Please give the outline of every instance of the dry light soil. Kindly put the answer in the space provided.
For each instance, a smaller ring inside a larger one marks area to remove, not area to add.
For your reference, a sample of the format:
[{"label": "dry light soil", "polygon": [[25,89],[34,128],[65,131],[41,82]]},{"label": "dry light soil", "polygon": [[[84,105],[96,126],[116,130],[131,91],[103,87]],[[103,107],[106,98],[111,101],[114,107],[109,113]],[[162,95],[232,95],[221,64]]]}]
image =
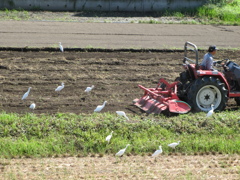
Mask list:
[{"label": "dry light soil", "polygon": [[93,157],[77,157],[28,159],[24,159],[0,160],[0,172],[1,174],[0,179],[19,179],[23,180],[36,179],[51,179],[55,180],[62,179],[106,179],[110,180],[115,179],[151,179],[162,180],[160,179],[173,180],[179,179],[200,180],[210,179],[219,180],[237,180],[240,178],[239,155],[200,155],[190,156],[173,154],[175,155],[161,155],[154,159],[149,156],[124,156],[119,159],[112,156],[105,156],[101,157],[97,155]]}]

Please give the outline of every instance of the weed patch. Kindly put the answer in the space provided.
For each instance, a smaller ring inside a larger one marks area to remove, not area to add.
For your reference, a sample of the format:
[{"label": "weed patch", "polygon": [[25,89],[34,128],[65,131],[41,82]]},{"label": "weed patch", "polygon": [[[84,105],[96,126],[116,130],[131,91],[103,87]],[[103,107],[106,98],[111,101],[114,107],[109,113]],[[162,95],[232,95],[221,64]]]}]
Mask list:
[{"label": "weed patch", "polygon": [[235,0],[228,3],[225,1],[220,2],[222,3],[213,3],[205,5],[197,9],[197,11],[196,15],[201,18],[203,19],[207,19],[206,18],[212,21],[220,23],[236,25],[240,23],[240,0]]}]

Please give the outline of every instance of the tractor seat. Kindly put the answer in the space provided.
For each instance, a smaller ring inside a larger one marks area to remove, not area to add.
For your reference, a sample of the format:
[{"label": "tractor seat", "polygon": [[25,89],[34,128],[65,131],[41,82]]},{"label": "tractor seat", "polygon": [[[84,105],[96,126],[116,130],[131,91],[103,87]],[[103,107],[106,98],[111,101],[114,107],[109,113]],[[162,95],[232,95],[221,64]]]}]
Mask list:
[{"label": "tractor seat", "polygon": [[190,74],[191,79],[195,79],[195,74],[193,69],[195,69],[195,65],[193,64],[188,64],[189,76]]}]

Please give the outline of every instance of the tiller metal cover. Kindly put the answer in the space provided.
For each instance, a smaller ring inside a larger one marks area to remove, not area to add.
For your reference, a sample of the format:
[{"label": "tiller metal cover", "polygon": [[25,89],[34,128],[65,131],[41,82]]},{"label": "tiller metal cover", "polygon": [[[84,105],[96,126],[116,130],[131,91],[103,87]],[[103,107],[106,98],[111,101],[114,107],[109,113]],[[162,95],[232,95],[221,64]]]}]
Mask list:
[{"label": "tiller metal cover", "polygon": [[174,82],[170,85],[165,79],[161,78],[156,88],[146,88],[141,85],[137,85],[142,89],[143,89],[145,93],[144,94],[140,99],[136,99],[133,101],[136,106],[140,108],[144,111],[150,114],[151,113],[159,114],[163,111],[168,109],[170,112],[175,113],[186,113],[190,111],[191,109],[190,105],[185,102],[180,100],[177,95],[177,83],[179,82]]}]

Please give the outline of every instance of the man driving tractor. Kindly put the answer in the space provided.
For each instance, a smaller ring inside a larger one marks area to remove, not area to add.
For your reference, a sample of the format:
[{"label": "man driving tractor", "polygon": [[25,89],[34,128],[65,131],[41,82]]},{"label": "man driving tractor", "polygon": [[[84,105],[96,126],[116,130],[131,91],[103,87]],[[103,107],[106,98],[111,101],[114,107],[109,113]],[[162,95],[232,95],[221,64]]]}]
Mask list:
[{"label": "man driving tractor", "polygon": [[213,65],[217,64],[216,63],[220,64],[223,61],[214,61],[213,59],[213,55],[215,55],[217,51],[217,49],[215,45],[211,45],[210,47],[209,45],[208,53],[207,53],[204,55],[202,63],[200,65],[200,69],[205,70],[214,70]]},{"label": "man driving tractor", "polygon": [[[224,110],[229,99],[233,98],[240,107],[240,66],[232,61],[226,59],[219,61],[213,61],[213,57],[216,53],[216,46],[209,46],[208,52],[204,56],[201,65],[201,70],[199,70],[198,55],[198,49],[196,45],[187,41],[184,45],[184,54],[183,65],[184,71],[180,73],[175,82],[169,84],[164,78],[160,78],[157,87],[151,88],[147,88],[141,85],[138,86],[144,90],[144,95],[140,98],[133,99],[134,104],[145,112],[158,114],[162,112],[181,113],[186,113],[192,110],[196,112],[204,111],[207,112],[211,109],[213,103],[215,112]],[[222,70],[220,71],[212,71],[215,63],[221,64]],[[190,59],[188,55],[188,50],[195,51],[195,59]]]}]

